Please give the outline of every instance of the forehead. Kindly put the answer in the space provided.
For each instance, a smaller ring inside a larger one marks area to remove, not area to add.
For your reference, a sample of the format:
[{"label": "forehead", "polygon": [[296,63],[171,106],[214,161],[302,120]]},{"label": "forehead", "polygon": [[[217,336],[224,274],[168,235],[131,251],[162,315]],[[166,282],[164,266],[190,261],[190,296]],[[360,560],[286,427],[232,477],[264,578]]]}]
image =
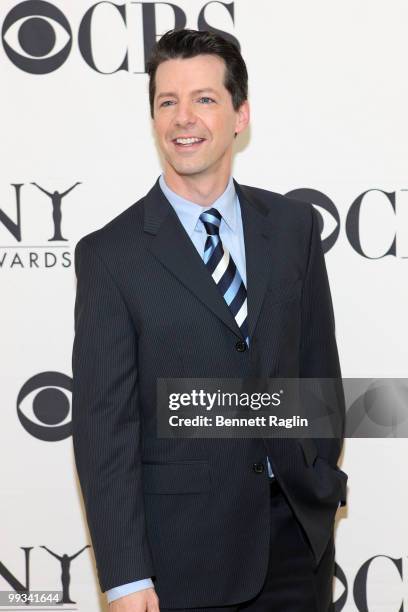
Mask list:
[{"label": "forehead", "polygon": [[158,66],[155,77],[156,91],[156,96],[165,91],[171,91],[175,93],[203,89],[210,87],[215,89],[222,93],[226,90],[224,85],[225,63],[223,59],[215,55],[204,54],[191,58],[182,58],[170,59],[163,62]]}]

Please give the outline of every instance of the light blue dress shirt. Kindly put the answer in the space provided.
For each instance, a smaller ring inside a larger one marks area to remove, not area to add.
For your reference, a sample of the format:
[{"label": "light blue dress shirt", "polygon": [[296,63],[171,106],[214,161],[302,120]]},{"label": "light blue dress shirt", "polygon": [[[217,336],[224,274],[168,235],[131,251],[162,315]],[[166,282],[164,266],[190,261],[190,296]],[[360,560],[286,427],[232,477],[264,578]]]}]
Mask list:
[{"label": "light blue dress shirt", "polygon": [[[244,237],[240,205],[233,181],[232,176],[230,176],[228,184],[224,192],[215,200],[211,206],[217,209],[222,216],[219,233],[222,242],[228,250],[237,267],[243,282],[246,287],[246,270]],[[182,197],[170,189],[165,182],[162,174],[159,179],[159,186],[177,214],[180,221],[202,258],[204,253],[204,248],[207,236],[204,225],[199,218],[202,212],[209,209],[209,206],[201,206]],[[151,579],[147,578],[113,588],[106,591],[108,602],[131,593],[154,586]],[[267,459],[268,476],[273,478],[273,473],[268,456]]]}]

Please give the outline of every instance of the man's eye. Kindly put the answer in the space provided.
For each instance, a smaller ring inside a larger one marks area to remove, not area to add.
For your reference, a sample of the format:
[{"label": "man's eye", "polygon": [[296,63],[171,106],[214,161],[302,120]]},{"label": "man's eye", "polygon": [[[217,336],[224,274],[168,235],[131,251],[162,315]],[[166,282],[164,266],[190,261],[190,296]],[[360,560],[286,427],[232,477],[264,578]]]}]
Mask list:
[{"label": "man's eye", "polygon": [[215,101],[211,98],[207,96],[204,96],[199,99],[201,101],[205,101],[205,103],[208,103],[208,101],[213,102]]},{"label": "man's eye", "polygon": [[162,106],[166,106],[173,103],[173,101],[169,100],[167,100],[163,102],[159,105]]}]

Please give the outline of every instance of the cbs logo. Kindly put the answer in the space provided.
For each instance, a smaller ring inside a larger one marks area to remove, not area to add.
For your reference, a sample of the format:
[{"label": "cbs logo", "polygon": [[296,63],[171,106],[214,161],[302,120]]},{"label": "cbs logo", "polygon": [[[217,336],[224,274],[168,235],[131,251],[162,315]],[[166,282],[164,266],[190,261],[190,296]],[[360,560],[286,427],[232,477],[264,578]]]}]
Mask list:
[{"label": "cbs logo", "polygon": [[71,419],[71,409],[72,379],[66,375],[58,372],[49,371],[37,374],[26,381],[18,394],[17,401],[17,414],[21,424],[27,432],[38,439],[49,442],[60,441],[70,436],[72,432]]},{"label": "cbs logo", "polygon": [[[380,259],[389,255],[402,258],[408,258],[408,232],[402,232],[405,222],[401,215],[405,212],[403,204],[408,204],[408,199],[404,200],[405,190],[400,191],[397,199],[397,193],[384,191],[380,189],[368,189],[357,197],[353,202],[347,212],[345,222],[345,233],[351,247],[361,256],[368,259]],[[339,211],[331,199],[326,195],[318,190],[307,188],[299,188],[288,192],[284,195],[292,198],[312,203],[318,214],[323,250],[326,254],[333,247],[339,237],[341,224]],[[370,247],[366,246],[369,241]]]},{"label": "cbs logo", "polygon": [[[172,2],[130,2],[128,6],[108,1],[100,1],[89,7],[81,18],[78,29],[78,47],[82,57],[89,67],[101,74],[113,74],[121,70],[144,74],[146,60],[159,35],[156,28],[157,16],[169,23],[166,29],[187,27],[187,16],[183,9]],[[13,64],[24,71],[33,74],[47,74],[60,68],[68,58],[72,47],[73,35],[69,21],[61,10],[49,2],[42,0],[27,0],[16,4],[5,17],[2,28],[2,39],[5,52]],[[202,5],[197,18],[197,30],[212,30],[219,33],[239,46],[238,40],[232,35],[211,25],[207,20],[206,10],[209,5],[215,4],[227,12],[229,20],[234,23],[234,2],[224,3],[217,0],[211,0]],[[103,63],[111,68],[115,65],[114,69],[104,71],[98,67]]]}]

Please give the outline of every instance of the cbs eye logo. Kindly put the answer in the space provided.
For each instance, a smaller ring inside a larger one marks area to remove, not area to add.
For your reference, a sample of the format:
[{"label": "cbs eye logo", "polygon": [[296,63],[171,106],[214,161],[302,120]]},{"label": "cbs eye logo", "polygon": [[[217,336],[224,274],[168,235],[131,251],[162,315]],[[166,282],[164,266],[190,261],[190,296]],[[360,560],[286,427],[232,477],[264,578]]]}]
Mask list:
[{"label": "cbs eye logo", "polygon": [[328,252],[334,245],[339,235],[340,229],[340,218],[338,210],[330,198],[323,193],[313,189],[301,188],[288,192],[286,196],[308,202],[313,202],[319,221],[319,230],[321,235],[322,245],[324,253]]},{"label": "cbs eye logo", "polygon": [[8,57],[18,68],[33,74],[44,74],[54,71],[64,63],[70,52],[72,44],[72,32],[68,21],[62,12],[57,7],[42,0],[28,0],[15,6],[8,14],[3,22],[2,33],[3,46]]},{"label": "cbs eye logo", "polygon": [[71,406],[72,378],[58,372],[43,372],[32,377],[22,386],[17,398],[17,414],[22,425],[28,433],[41,440],[49,442],[59,441],[69,437],[72,431],[71,420]]},{"label": "cbs eye logo", "polygon": [[[355,198],[346,213],[344,228],[345,235],[350,245],[358,255],[371,260],[381,259],[387,256],[392,256],[404,259],[408,258],[406,254],[408,247],[406,235],[403,231],[404,219],[401,215],[408,202],[403,196],[405,189],[401,189],[397,202],[397,193],[374,188],[362,193]],[[312,203],[317,213],[322,244],[323,252],[327,253],[337,241],[340,231],[340,216],[337,208],[331,199],[323,193],[315,189],[307,188],[300,188],[289,191],[285,195],[294,199]],[[397,234],[400,239],[397,249]],[[367,238],[370,238],[369,245],[367,249]],[[374,254],[369,253],[373,248],[374,244]],[[377,212],[381,209],[381,213]]]}]

